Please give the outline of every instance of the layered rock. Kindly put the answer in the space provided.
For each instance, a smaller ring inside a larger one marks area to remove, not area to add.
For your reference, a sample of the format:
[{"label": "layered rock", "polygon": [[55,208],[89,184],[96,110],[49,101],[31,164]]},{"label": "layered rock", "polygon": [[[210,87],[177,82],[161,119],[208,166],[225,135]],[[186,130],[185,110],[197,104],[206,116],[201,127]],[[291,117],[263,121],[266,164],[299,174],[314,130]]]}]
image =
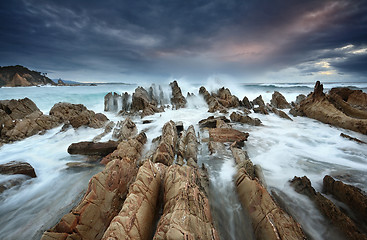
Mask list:
[{"label": "layered rock", "polygon": [[98,143],[92,142],[83,142],[73,143],[69,146],[67,150],[69,154],[93,155],[101,156],[105,156],[111,153],[116,150],[119,143],[115,141],[110,141],[106,142],[96,142]]},{"label": "layered rock", "polygon": [[164,205],[163,214],[159,220],[156,232],[153,238],[154,240],[163,239],[219,239],[218,234],[214,227],[211,214],[209,202],[207,195],[204,191],[206,182],[200,180],[203,179],[198,169],[186,166],[171,165],[166,171],[164,179]]},{"label": "layered rock", "polygon": [[313,93],[309,95],[306,99],[302,101],[300,105],[299,110],[308,117],[318,120],[324,123],[330,124],[335,126],[348,129],[362,133],[367,135],[367,119],[360,119],[349,116],[335,107],[329,100],[323,92],[323,85],[317,82]]},{"label": "layered rock", "polygon": [[251,219],[256,239],[306,239],[306,238],[299,224],[290,216],[286,213],[277,205],[268,192],[257,180],[251,179],[244,167],[237,170],[236,181],[236,186],[239,199],[243,207],[248,213]]},{"label": "layered rock", "polygon": [[135,136],[138,132],[136,125],[129,117],[126,117],[124,121],[120,121],[117,123],[115,128],[113,132],[113,138],[118,139],[119,141],[128,139]]},{"label": "layered rock", "polygon": [[9,175],[10,175],[20,174],[25,175],[35,179],[36,175],[34,168],[28,163],[27,162],[11,161],[11,162],[4,164],[0,164],[0,174]]},{"label": "layered rock", "polygon": [[195,130],[193,126],[194,125],[190,125],[188,129],[184,132],[180,138],[178,147],[177,158],[177,164],[182,165],[184,164],[183,159],[185,159],[186,160],[188,165],[195,167],[197,167],[197,162],[198,142],[196,136]]},{"label": "layered rock", "polygon": [[199,121],[199,126],[202,128],[216,128],[220,126],[218,126],[223,120],[225,123],[229,123],[231,121],[224,116],[214,117],[215,116],[210,116],[209,118],[203,119]]},{"label": "layered rock", "polygon": [[56,104],[51,108],[50,112],[50,116],[56,117],[60,123],[69,122],[73,128],[78,128],[82,126],[87,126],[93,128],[101,128],[107,123],[108,119],[104,114],[98,113],[97,114],[93,111],[87,109],[84,105],[80,104],[74,104],[63,102],[61,102]]},{"label": "layered rock", "polygon": [[296,176],[291,182],[291,184],[294,188],[296,192],[303,194],[307,196],[314,202],[321,213],[326,217],[339,229],[343,232],[348,239],[367,239],[367,236],[360,232],[360,231],[352,220],[337,207],[333,202],[326,198],[318,192],[312,187],[309,179],[305,176],[301,178]]},{"label": "layered rock", "polygon": [[272,95],[272,99],[270,101],[271,105],[276,108],[280,109],[284,109],[292,107],[291,106],[287,101],[284,96],[280,93],[276,91],[274,91],[274,93]]},{"label": "layered rock", "polygon": [[153,156],[153,162],[159,162],[169,166],[173,163],[175,157],[176,151],[176,147],[178,139],[177,130],[174,122],[173,121],[169,121],[163,126],[161,139],[156,151]]},{"label": "layered rock", "polygon": [[150,97],[148,92],[142,87],[138,87],[133,94],[132,98],[131,111],[132,113],[136,113],[142,110],[141,115],[142,117],[146,116],[151,115],[158,112],[162,112],[162,109],[157,108],[157,103],[155,99],[151,96]]},{"label": "layered rock", "polygon": [[361,222],[367,223],[367,195],[363,194],[362,190],[356,187],[342,183],[344,182],[334,180],[331,176],[326,175],[323,180],[323,191],[326,193],[332,194],[335,198],[349,206],[360,219]]},{"label": "layered rock", "polygon": [[[87,191],[78,206],[69,213],[63,216],[59,223],[51,229],[43,234],[42,240],[69,239],[89,239],[87,240],[101,239],[104,233],[111,221],[120,211],[127,194],[128,189],[130,185],[134,180],[137,172],[136,161],[140,156],[140,152],[136,151],[130,158],[125,155],[116,156],[108,163],[103,171],[93,176],[89,183]],[[134,139],[140,143],[146,142],[146,137],[143,132]],[[121,152],[125,154],[126,149],[120,149],[126,147],[120,143],[117,150],[115,150],[116,155]],[[143,148],[139,145],[136,149],[141,149]],[[133,139],[128,140],[132,141]]]},{"label": "layered rock", "polygon": [[246,141],[249,135],[250,134],[246,133],[233,129],[229,128],[211,128],[213,129],[209,129],[209,139],[210,141],[219,142],[242,142]]},{"label": "layered rock", "polygon": [[33,102],[27,98],[17,100],[4,100],[0,101],[0,141],[7,143],[12,141],[21,140],[25,138],[39,133],[57,126],[59,124],[58,119],[52,116],[44,115]]},{"label": "layered rock", "polygon": [[264,106],[265,108],[265,103],[261,95],[259,95],[259,96],[255,98],[252,102],[253,107],[254,105],[258,105],[259,107]]},{"label": "layered rock", "polygon": [[336,94],[340,96],[343,100],[354,107],[361,109],[367,110],[367,94],[365,93],[361,90],[352,90],[348,88],[334,88],[330,90],[330,95]]},{"label": "layered rock", "polygon": [[215,111],[226,112],[227,107],[228,108],[234,108],[239,107],[240,103],[239,99],[235,96],[231,94],[230,90],[227,88],[221,88],[215,93],[210,94],[202,85],[199,90],[199,94],[201,94],[204,98],[207,103],[209,108],[208,112],[217,112]]},{"label": "layered rock", "polygon": [[153,163],[148,159],[139,169],[135,182],[130,186],[129,193],[120,212],[111,222],[102,239],[108,240],[117,239],[147,240],[150,239],[154,232],[154,221],[160,186],[161,181],[164,174],[164,167],[158,165],[160,163]]},{"label": "layered rock", "polygon": [[249,116],[245,115],[245,116],[237,112],[233,112],[230,116],[231,121],[238,122],[251,125],[254,126],[260,126],[262,124],[260,120],[261,119],[256,118],[252,118]]},{"label": "layered rock", "polygon": [[293,121],[285,112],[276,108],[269,106],[269,107],[271,111],[272,112],[282,118]]},{"label": "layered rock", "polygon": [[185,107],[186,103],[186,99],[185,98],[182,94],[180,87],[178,85],[177,81],[174,81],[170,83],[170,86],[172,90],[172,94],[171,103],[175,109],[177,109]]}]

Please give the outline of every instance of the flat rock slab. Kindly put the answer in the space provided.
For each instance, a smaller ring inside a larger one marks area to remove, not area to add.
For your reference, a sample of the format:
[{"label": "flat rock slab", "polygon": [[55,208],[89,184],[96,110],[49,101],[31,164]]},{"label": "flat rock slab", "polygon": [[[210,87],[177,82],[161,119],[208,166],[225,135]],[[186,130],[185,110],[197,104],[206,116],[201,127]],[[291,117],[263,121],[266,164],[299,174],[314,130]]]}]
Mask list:
[{"label": "flat rock slab", "polygon": [[236,142],[234,141],[241,142],[246,141],[249,135],[249,133],[242,132],[234,129],[228,128],[212,128],[214,129],[209,129],[209,139],[210,141],[219,142]]},{"label": "flat rock slab", "polygon": [[0,174],[10,175],[19,174],[27,175],[28,176],[34,178],[36,177],[36,174],[34,168],[28,163],[26,162],[12,161],[10,162],[5,164],[1,164],[0,167]]},{"label": "flat rock slab", "polygon": [[119,143],[120,142],[114,141],[110,141],[106,142],[100,142],[96,143],[92,142],[83,142],[75,143],[71,144],[68,148],[68,152],[69,154],[73,154],[92,155],[105,156],[111,153],[116,150]]}]

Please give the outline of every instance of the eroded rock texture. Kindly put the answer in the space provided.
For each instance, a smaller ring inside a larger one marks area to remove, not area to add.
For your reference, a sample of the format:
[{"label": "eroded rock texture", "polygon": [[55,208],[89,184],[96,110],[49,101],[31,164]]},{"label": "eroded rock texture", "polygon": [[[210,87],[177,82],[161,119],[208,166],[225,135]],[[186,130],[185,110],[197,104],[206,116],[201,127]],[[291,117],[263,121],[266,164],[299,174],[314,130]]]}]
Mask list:
[{"label": "eroded rock texture", "polygon": [[273,92],[272,98],[270,102],[273,107],[280,109],[290,108],[291,106],[287,101],[284,96],[280,93],[276,91]]},{"label": "eroded rock texture", "polygon": [[309,179],[305,176],[301,178],[296,176],[291,182],[291,184],[297,192],[305,195],[309,197],[313,201],[314,201],[317,207],[323,215],[327,217],[331,222],[333,224],[344,233],[347,239],[367,239],[367,236],[362,233],[357,227],[353,221],[336,206],[333,202],[326,198],[318,192],[312,187]]},{"label": "eroded rock texture", "polygon": [[163,126],[161,139],[157,149],[153,156],[153,162],[159,162],[169,166],[173,163],[175,157],[176,151],[176,147],[178,139],[177,130],[174,122],[173,121],[169,121]]},{"label": "eroded rock texture", "polygon": [[132,240],[146,240],[150,239],[154,232],[154,226],[153,221],[154,221],[159,192],[161,180],[164,175],[164,167],[159,165],[159,163],[153,163],[148,159],[139,169],[135,182],[130,186],[128,195],[119,214],[112,220],[102,239],[107,240],[131,239]]},{"label": "eroded rock texture", "polygon": [[186,166],[171,165],[166,171],[164,179],[164,207],[163,214],[160,218],[156,232],[153,238],[154,240],[163,239],[219,239],[218,234],[214,227],[213,223],[208,199],[204,189],[198,169]]},{"label": "eroded rock texture", "polygon": [[170,83],[170,86],[172,90],[172,95],[171,102],[174,108],[177,109],[185,107],[186,103],[186,99],[185,98],[182,94],[180,87],[178,85],[177,81],[174,81]]},{"label": "eroded rock texture", "polygon": [[230,116],[231,121],[238,122],[254,126],[260,126],[262,123],[260,119],[256,118],[251,118],[250,116],[244,115],[241,114],[237,112],[233,112]]},{"label": "eroded rock texture", "polygon": [[215,111],[224,112],[228,111],[225,109],[230,108],[235,108],[239,106],[240,105],[240,101],[239,100],[236,96],[232,95],[229,89],[224,87],[219,89],[216,93],[209,93],[203,86],[199,88],[199,93],[203,96],[209,107],[209,112],[217,112]]}]

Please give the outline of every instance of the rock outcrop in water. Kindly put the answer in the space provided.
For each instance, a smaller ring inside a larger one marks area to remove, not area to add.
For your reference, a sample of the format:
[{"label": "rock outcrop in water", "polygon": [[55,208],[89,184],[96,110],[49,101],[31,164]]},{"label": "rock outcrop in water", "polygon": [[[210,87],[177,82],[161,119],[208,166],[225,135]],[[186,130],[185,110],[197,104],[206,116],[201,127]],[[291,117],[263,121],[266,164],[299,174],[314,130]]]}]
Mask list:
[{"label": "rock outcrop in water", "polygon": [[296,192],[303,194],[307,196],[314,202],[321,213],[330,220],[332,224],[333,224],[344,233],[347,239],[367,239],[367,236],[361,232],[353,221],[344,213],[331,201],[318,192],[312,187],[309,179],[305,176],[301,178],[296,176],[291,182],[291,184],[294,188]]},{"label": "rock outcrop in water", "polygon": [[186,103],[186,99],[185,98],[182,94],[180,87],[178,85],[177,81],[174,81],[170,83],[170,86],[172,90],[172,95],[171,102],[174,108],[177,109],[185,107]]},{"label": "rock outcrop in water", "polygon": [[235,108],[239,106],[240,105],[240,101],[239,100],[236,96],[232,95],[229,89],[224,87],[219,89],[216,93],[209,93],[203,86],[199,88],[199,93],[203,96],[209,107],[209,112],[214,112],[218,111],[223,113],[227,112],[226,108]]},{"label": "rock outcrop in water", "polygon": [[7,87],[24,87],[28,86],[51,85],[55,85],[57,84],[40,72],[32,71],[25,67],[18,65],[15,66],[12,66],[0,67],[0,87],[4,86]]},{"label": "rock outcrop in water", "polygon": [[273,107],[280,109],[290,108],[291,106],[287,101],[283,95],[277,91],[274,91],[272,98],[270,102]]},{"label": "rock outcrop in water", "polygon": [[323,191],[326,193],[332,194],[335,198],[349,206],[359,218],[359,220],[367,224],[367,195],[363,194],[362,190],[356,187],[343,183],[344,182],[334,180],[331,176],[326,175],[323,180]]},{"label": "rock outcrop in water", "polygon": [[[130,185],[134,180],[137,173],[137,160],[140,156],[140,152],[138,152],[130,158],[117,153],[126,152],[125,145],[119,145],[113,160],[108,163],[103,171],[93,176],[89,183],[87,191],[79,205],[63,217],[58,224],[48,231],[43,234],[42,240],[69,239],[89,239],[87,240],[101,239],[104,233],[111,221],[120,211],[127,194],[128,189]],[[143,133],[138,136],[141,144],[146,142],[146,135]],[[142,149],[139,145],[136,150]]]},{"label": "rock outcrop in water", "polygon": [[197,159],[198,145],[198,141],[196,137],[195,129],[194,128],[191,124],[187,130],[182,132],[179,142],[178,146],[177,159],[177,164],[182,166],[184,163],[184,158],[186,161],[188,166],[197,167]]},{"label": "rock outcrop in water", "polygon": [[153,239],[157,240],[172,239],[211,239],[215,240],[219,238],[218,234],[214,227],[207,195],[204,190],[208,187],[202,186],[205,184],[202,180],[201,174],[197,168],[193,168],[189,166],[185,166],[171,165],[166,171],[164,178],[164,205],[163,214],[160,219]]},{"label": "rock outcrop in water", "polygon": [[113,138],[118,139],[119,141],[128,139],[135,136],[138,132],[136,125],[129,117],[126,117],[125,120],[121,121],[118,122],[113,132]]},{"label": "rock outcrop in water", "polygon": [[0,174],[8,175],[12,175],[19,174],[25,175],[30,177],[33,178],[37,177],[34,169],[30,164],[26,162],[12,161],[11,162],[4,164],[0,164]]},{"label": "rock outcrop in water", "polygon": [[157,162],[162,163],[168,166],[172,165],[173,162],[176,154],[176,147],[178,139],[178,136],[176,127],[174,122],[173,121],[169,121],[163,126],[161,139],[157,149],[154,155],[153,156],[153,162]]},{"label": "rock outcrop in water", "polygon": [[93,155],[101,156],[105,156],[111,153],[116,150],[119,143],[115,141],[101,142],[93,143],[95,142],[88,142],[84,141],[84,142],[73,143],[69,146],[67,151],[70,154]]},{"label": "rock outcrop in water", "polygon": [[[357,109],[352,106],[343,100],[344,95],[340,93],[336,94],[337,90],[333,90],[328,96],[323,91],[323,85],[317,82],[314,89],[314,92],[310,94],[307,98],[302,101],[295,111],[296,112],[300,112],[307,117],[312,118],[331,125],[352,130],[360,133],[367,134],[367,119],[361,118],[366,113],[360,112],[364,110]],[[363,93],[359,93],[363,96]],[[340,97],[336,97],[339,95]]]},{"label": "rock outcrop in water", "polygon": [[231,121],[242,123],[254,126],[259,126],[263,123],[257,118],[251,118],[250,116],[244,115],[241,114],[237,112],[233,112],[230,116]]}]

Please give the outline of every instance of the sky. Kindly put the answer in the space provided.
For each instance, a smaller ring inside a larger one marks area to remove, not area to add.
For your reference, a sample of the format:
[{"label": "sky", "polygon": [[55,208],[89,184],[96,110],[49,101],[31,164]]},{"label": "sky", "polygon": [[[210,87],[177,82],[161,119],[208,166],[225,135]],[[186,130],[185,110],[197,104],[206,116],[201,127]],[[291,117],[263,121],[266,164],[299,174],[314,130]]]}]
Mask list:
[{"label": "sky", "polygon": [[103,0],[13,0],[0,2],[0,66],[22,65],[34,70],[46,72],[50,78],[59,78],[83,82],[115,82],[164,81],[168,79],[184,79],[188,81],[200,82],[210,78],[219,78],[241,83],[252,82],[313,82],[317,80],[328,82],[367,82],[367,0],[310,0],[306,1],[296,0],[211,0]]}]

